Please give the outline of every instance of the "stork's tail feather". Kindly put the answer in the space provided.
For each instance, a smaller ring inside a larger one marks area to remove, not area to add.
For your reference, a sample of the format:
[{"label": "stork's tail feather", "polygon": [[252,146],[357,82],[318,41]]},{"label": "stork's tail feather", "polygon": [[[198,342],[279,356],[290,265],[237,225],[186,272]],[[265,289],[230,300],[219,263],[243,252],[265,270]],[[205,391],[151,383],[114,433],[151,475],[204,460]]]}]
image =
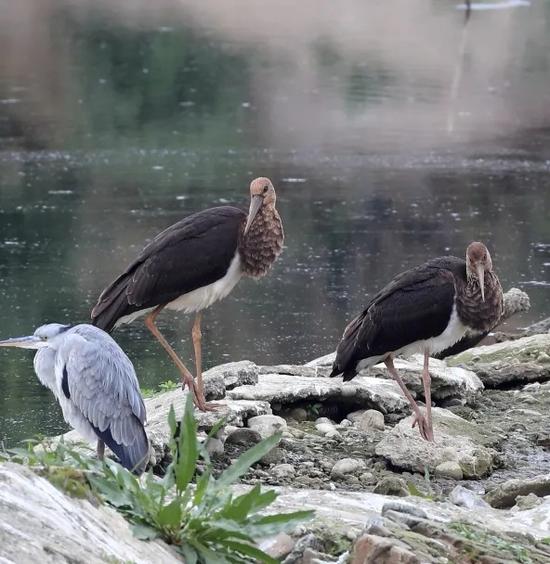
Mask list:
[{"label": "stork's tail feather", "polygon": [[111,331],[119,318],[123,316],[127,313],[128,305],[126,294],[126,285],[124,280],[118,280],[102,293],[96,305],[93,309],[91,315],[92,324],[107,332]]},{"label": "stork's tail feather", "polygon": [[117,457],[121,465],[127,469],[138,475],[143,473],[149,461],[150,453],[150,448],[148,438],[142,425],[139,426],[140,432],[132,444],[128,445],[117,443],[112,436],[110,427],[103,431],[94,426],[94,430],[99,438],[105,442],[105,443]]}]

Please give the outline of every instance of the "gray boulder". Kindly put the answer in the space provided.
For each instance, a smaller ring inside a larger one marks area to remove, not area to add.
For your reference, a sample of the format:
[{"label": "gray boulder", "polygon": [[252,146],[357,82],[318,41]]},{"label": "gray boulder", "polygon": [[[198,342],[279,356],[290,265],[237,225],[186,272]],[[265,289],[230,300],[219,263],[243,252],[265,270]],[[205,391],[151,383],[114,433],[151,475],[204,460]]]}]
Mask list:
[{"label": "gray boulder", "polygon": [[341,378],[304,377],[281,374],[260,374],[258,384],[254,386],[248,385],[241,386],[227,392],[227,397],[235,400],[264,401],[275,402],[284,405],[306,402],[322,402],[328,400],[332,400],[344,403],[356,404],[360,402],[377,409],[384,413],[402,412],[407,408],[408,404],[396,383],[392,381],[366,377],[357,377],[349,382],[343,382]]},{"label": "gray boulder", "polygon": [[512,507],[516,502],[517,496],[526,496],[532,493],[540,497],[542,497],[550,495],[550,474],[543,474],[530,479],[513,479],[500,484],[486,494],[485,499],[493,508],[503,508]]},{"label": "gray boulder", "polygon": [[530,382],[550,380],[550,333],[525,337],[515,340],[470,349],[464,352],[446,359],[448,366],[461,366],[475,371],[486,387],[494,388],[512,384],[525,384]]},{"label": "gray boulder", "polygon": [[278,432],[284,432],[287,428],[287,422],[281,417],[273,415],[259,415],[261,416],[256,416],[249,419],[247,424],[249,428],[259,433],[264,439],[273,435]]},{"label": "gray boulder", "polygon": [[45,479],[38,476],[27,468],[15,464],[5,463],[0,465],[0,562],[21,564],[36,562],[43,564],[72,563],[103,564],[107,562],[133,562],[137,564],[160,564],[181,563],[181,558],[177,556],[169,546],[159,540],[144,542],[135,537],[124,517],[106,506],[97,506],[86,500],[71,498],[56,488]]},{"label": "gray boulder", "polygon": [[426,468],[433,473],[439,465],[452,459],[458,463],[465,478],[479,478],[491,473],[498,454],[492,447],[497,446],[498,438],[487,431],[482,427],[461,418],[449,411],[439,408],[432,408],[435,442],[429,442],[422,439],[417,429],[412,427],[413,416],[407,417],[398,423],[391,431],[387,432],[382,440],[376,447],[376,454],[385,458],[397,467],[423,473]]}]

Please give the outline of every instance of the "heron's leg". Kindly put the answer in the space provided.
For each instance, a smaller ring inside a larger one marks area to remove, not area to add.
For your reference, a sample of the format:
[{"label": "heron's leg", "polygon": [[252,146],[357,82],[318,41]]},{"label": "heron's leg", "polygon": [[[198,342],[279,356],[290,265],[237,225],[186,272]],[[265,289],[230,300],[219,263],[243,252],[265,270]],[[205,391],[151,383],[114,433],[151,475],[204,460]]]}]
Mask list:
[{"label": "heron's leg", "polygon": [[155,323],[155,319],[163,308],[163,306],[157,306],[154,310],[145,317],[145,323],[147,327],[160,343],[169,355],[180,371],[183,385],[187,384],[191,393],[193,394],[194,401],[197,406],[202,409],[199,403],[199,399],[196,393],[193,377],[190,371],[186,367],[173,349],[159,330]]},{"label": "heron's leg", "polygon": [[202,315],[200,311],[196,314],[192,329],[192,337],[195,355],[196,375],[196,393],[198,402],[197,404],[202,411],[210,410],[212,411],[216,409],[216,404],[207,403],[204,394],[204,385],[202,375],[202,340],[201,323]]},{"label": "heron's leg", "polygon": [[424,394],[426,405],[426,415],[428,427],[428,440],[432,441],[434,440],[433,431],[433,427],[431,407],[431,377],[429,371],[429,351],[425,349],[424,354],[424,363],[422,377],[423,384],[424,390]]},{"label": "heron's leg", "polygon": [[427,422],[425,418],[422,414],[419,407],[394,366],[392,357],[388,356],[385,360],[385,364],[393,378],[395,379],[411,406],[415,417],[413,423],[413,427],[418,423],[420,434],[425,440],[429,440],[427,430]]},{"label": "heron's leg", "polygon": [[104,458],[105,444],[103,440],[99,439],[98,438],[97,447],[97,457],[99,460],[103,460]]}]

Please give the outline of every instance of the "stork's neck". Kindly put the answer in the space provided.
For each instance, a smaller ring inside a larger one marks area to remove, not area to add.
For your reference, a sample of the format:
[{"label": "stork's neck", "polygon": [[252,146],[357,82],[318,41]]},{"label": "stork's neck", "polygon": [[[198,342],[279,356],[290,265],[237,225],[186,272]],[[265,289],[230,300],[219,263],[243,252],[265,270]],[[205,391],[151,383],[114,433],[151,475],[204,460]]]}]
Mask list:
[{"label": "stork's neck", "polygon": [[490,271],[486,271],[484,284],[485,302],[482,298],[480,284],[477,276],[469,276],[465,282],[461,281],[456,287],[457,292],[456,297],[456,302],[457,312],[463,324],[475,330],[482,331],[488,331],[495,327],[500,319],[503,309],[503,292],[498,278],[494,272]]},{"label": "stork's neck", "polygon": [[239,251],[241,258],[241,268],[246,275],[256,278],[264,276],[281,252],[284,238],[283,226],[279,215],[274,205],[264,205],[258,212],[246,234],[244,232],[245,221],[242,226],[241,237],[239,243]]}]

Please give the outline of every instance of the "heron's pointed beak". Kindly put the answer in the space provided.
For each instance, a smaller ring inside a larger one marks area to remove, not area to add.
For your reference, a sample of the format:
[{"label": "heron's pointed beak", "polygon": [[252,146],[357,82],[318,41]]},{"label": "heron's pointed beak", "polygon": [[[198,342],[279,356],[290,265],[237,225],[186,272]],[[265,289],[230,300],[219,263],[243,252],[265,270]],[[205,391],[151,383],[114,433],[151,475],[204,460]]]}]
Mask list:
[{"label": "heron's pointed beak", "polygon": [[2,341],[0,341],[0,347],[14,347],[30,349],[38,349],[46,346],[46,342],[39,337],[32,335],[30,336],[13,338]]},{"label": "heron's pointed beak", "polygon": [[254,195],[251,200],[247,222],[244,230],[244,234],[246,235],[254,219],[261,207],[263,203],[263,197],[260,195]]},{"label": "heron's pointed beak", "polygon": [[485,301],[484,290],[484,269],[483,265],[479,264],[476,267],[477,274],[479,282],[481,293],[483,303]]}]

